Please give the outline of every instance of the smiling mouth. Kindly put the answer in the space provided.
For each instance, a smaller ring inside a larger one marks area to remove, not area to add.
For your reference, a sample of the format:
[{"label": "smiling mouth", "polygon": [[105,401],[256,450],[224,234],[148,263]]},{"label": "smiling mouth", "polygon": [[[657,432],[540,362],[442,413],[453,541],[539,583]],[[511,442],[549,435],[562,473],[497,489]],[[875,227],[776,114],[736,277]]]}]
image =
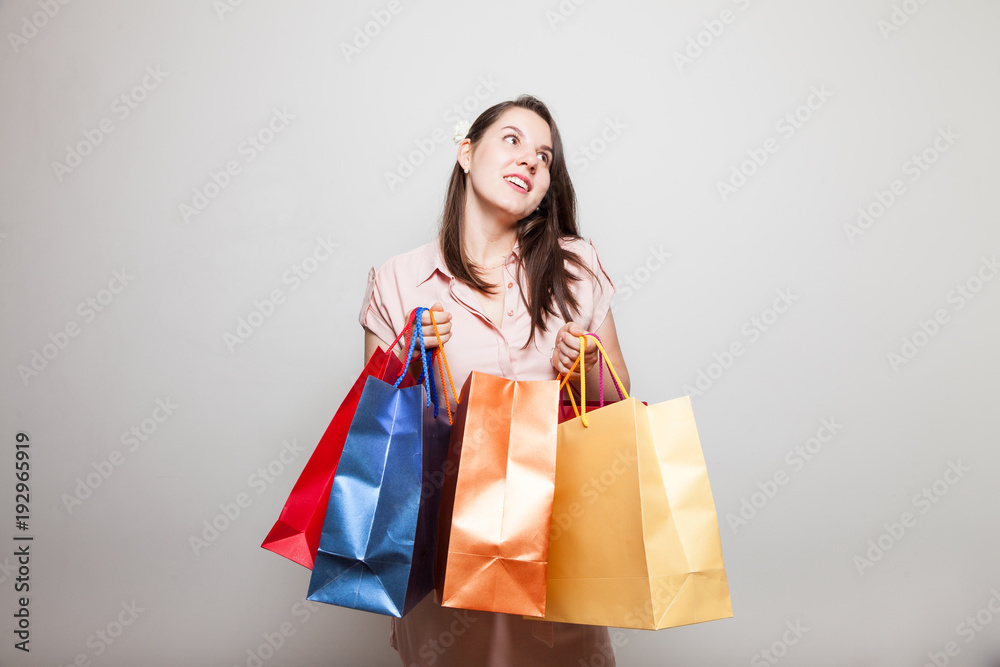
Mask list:
[{"label": "smiling mouth", "polygon": [[525,192],[529,191],[527,184],[520,178],[516,176],[505,176],[504,180],[520,188]]}]

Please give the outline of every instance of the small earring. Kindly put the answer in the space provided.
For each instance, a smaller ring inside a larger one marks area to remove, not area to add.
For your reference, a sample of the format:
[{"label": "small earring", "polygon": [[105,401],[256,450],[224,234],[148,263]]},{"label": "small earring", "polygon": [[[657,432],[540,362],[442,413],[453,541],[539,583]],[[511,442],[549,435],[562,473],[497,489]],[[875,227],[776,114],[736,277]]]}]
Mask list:
[{"label": "small earring", "polygon": [[470,169],[466,168],[464,169],[464,173],[468,174]]}]

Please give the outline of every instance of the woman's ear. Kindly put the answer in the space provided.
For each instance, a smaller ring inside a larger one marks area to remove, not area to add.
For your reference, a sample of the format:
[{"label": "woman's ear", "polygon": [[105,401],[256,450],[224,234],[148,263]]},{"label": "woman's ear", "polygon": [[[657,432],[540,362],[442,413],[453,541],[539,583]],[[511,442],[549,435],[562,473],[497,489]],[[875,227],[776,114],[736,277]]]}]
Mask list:
[{"label": "woman's ear", "polygon": [[471,141],[467,136],[459,145],[456,158],[460,168],[467,172],[471,161]]}]

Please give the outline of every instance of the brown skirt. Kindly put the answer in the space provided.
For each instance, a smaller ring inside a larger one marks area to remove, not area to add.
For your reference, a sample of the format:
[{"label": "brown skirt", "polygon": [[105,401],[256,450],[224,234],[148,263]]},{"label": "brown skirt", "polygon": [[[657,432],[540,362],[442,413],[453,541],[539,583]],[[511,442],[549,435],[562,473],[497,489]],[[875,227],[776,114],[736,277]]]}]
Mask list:
[{"label": "brown skirt", "polygon": [[615,667],[613,645],[606,627],[527,620],[516,615],[448,608],[436,604],[433,592],[401,619],[391,618],[390,644],[398,651],[404,667],[507,667],[514,665],[521,667]]}]

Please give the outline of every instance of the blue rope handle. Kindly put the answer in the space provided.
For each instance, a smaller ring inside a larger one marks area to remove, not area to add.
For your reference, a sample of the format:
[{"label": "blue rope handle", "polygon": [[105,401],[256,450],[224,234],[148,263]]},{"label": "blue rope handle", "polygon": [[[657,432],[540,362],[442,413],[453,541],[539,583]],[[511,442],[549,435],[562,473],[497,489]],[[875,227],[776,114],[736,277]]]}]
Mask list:
[{"label": "blue rope handle", "polygon": [[430,408],[433,400],[434,412],[434,417],[437,417],[439,407],[437,401],[436,392],[433,381],[432,371],[429,371],[426,349],[422,329],[422,313],[430,309],[423,307],[416,307],[412,326],[416,332],[415,336],[411,335],[408,349],[402,372],[393,384],[394,388],[398,388],[410,365],[416,344],[419,338],[421,359],[421,372],[416,381],[424,385],[427,398],[425,406]]}]

